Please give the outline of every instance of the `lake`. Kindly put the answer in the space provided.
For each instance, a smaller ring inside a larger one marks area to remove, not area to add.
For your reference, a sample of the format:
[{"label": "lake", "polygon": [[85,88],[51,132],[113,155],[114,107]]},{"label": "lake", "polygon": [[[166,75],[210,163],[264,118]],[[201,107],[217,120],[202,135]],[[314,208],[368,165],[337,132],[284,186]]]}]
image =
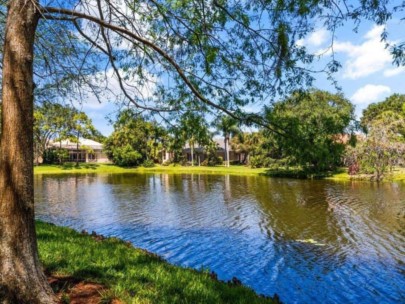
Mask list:
[{"label": "lake", "polygon": [[106,236],[115,236],[130,241],[136,246],[159,254],[171,263],[188,267],[215,271],[220,279],[228,280],[235,276],[259,293],[270,295],[277,293],[284,303],[405,303],[405,183],[334,182],[323,180],[297,180],[268,178],[259,176],[138,174],[116,174],[112,175],[71,175],[55,176],[41,175],[35,176],[36,218],[81,230],[95,231]]}]

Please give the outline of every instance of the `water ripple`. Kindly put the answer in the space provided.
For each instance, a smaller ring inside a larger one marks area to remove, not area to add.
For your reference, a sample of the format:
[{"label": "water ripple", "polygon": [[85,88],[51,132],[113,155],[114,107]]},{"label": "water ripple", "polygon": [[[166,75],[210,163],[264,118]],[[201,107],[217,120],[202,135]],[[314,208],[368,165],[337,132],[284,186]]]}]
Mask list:
[{"label": "water ripple", "polygon": [[70,226],[79,230],[84,229],[129,240],[135,245],[157,253],[173,263],[198,269],[209,269],[218,273],[219,278],[228,280],[235,276],[258,292],[271,295],[277,292],[285,303],[405,303],[405,184],[334,183],[325,181],[306,181],[258,177],[186,175],[126,175],[37,176],[35,180],[37,217],[61,225]]}]

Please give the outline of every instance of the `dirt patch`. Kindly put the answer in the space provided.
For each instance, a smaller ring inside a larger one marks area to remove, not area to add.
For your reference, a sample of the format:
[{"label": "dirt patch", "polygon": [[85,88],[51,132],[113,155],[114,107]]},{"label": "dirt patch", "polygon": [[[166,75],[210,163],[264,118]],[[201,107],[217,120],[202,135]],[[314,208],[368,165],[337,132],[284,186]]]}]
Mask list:
[{"label": "dirt patch", "polygon": [[103,285],[97,283],[89,282],[84,281],[76,278],[71,277],[67,277],[57,276],[52,275],[48,277],[48,281],[55,293],[60,304],[97,304],[102,303],[119,304],[123,303],[119,299],[110,298],[106,295],[103,299],[103,294],[108,294],[108,289]]}]

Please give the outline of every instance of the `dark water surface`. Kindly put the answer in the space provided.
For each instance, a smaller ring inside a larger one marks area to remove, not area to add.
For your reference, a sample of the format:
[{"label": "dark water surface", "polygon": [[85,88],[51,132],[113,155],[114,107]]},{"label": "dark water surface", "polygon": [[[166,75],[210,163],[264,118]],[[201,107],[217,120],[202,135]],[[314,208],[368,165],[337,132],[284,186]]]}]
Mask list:
[{"label": "dark water surface", "polygon": [[235,276],[258,292],[270,295],[277,293],[285,303],[405,303],[405,184],[386,183],[378,185],[366,182],[337,183],[328,181],[311,181],[239,176],[143,174],[101,175],[35,176],[36,218],[77,229],[93,230],[104,235],[115,236],[131,241],[134,245],[159,254],[172,263],[199,269],[203,267],[217,272],[221,279],[227,280]]}]

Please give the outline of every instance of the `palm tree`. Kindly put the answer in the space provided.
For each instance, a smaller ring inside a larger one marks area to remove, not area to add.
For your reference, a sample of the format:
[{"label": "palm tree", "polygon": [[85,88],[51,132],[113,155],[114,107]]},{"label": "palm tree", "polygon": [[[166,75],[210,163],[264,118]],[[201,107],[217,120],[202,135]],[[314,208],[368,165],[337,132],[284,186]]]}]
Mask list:
[{"label": "palm tree", "polygon": [[229,157],[229,148],[228,150],[230,137],[240,133],[241,132],[238,125],[238,121],[235,119],[231,117],[223,115],[224,116],[220,116],[218,120],[214,123],[215,128],[221,133],[224,138],[225,158],[225,166],[228,167],[230,166]]},{"label": "palm tree", "polygon": [[[183,131],[184,140],[188,142],[190,147],[191,157],[191,166],[195,166],[194,165],[195,144],[203,145],[209,140],[211,135],[209,131],[208,125],[205,119],[201,114],[192,112],[187,112],[181,117],[180,124]],[[200,155],[198,155],[198,162],[200,163],[199,158],[200,160]]]}]

